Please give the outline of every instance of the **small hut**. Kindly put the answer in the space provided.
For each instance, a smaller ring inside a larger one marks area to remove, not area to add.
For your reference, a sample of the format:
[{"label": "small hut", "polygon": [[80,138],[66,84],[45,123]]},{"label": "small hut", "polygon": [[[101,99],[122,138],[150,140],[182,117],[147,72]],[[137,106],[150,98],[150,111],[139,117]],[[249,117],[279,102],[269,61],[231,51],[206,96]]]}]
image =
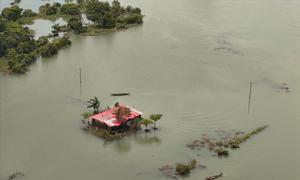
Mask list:
[{"label": "small hut", "polygon": [[90,117],[88,121],[90,125],[94,126],[95,127],[102,128],[114,131],[118,131],[123,130],[131,126],[134,121],[142,116],[142,112],[124,105],[120,105],[119,103],[116,103],[114,107],[109,108],[101,112]]}]

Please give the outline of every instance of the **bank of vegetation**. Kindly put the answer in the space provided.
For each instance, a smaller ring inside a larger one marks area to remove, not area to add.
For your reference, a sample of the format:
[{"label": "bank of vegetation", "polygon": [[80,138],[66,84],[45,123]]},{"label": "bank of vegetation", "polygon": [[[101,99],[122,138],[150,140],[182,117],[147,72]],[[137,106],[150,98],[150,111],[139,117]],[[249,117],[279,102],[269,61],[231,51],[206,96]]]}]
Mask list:
[{"label": "bank of vegetation", "polygon": [[[13,5],[2,10],[0,17],[0,70],[3,71],[18,73],[24,73],[28,70],[28,66],[34,62],[38,56],[49,57],[58,53],[59,49],[72,45],[67,34],[70,32],[83,35],[97,35],[128,28],[134,25],[141,24],[143,21],[143,16],[141,13],[141,9],[130,6],[124,7],[116,0],[111,3],[98,1],[99,0],[88,0],[81,3],[68,3],[64,4],[56,3],[51,4],[47,3],[39,7],[39,12],[34,12],[29,9],[22,9],[17,5]],[[23,25],[32,23],[37,19],[45,19],[54,20],[58,18],[62,18],[67,21],[67,25],[62,25],[57,24],[52,27],[51,35],[43,36],[38,39],[34,39],[34,32]],[[84,25],[83,18],[83,13],[91,23]],[[60,32],[65,34],[63,36],[59,36]]]}]

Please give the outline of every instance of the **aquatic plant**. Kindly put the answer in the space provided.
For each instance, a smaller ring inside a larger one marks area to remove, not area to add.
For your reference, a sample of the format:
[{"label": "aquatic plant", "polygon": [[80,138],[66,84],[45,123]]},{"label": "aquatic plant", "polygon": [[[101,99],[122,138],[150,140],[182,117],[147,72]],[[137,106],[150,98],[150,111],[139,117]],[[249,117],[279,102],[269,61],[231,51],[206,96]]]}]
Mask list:
[{"label": "aquatic plant", "polygon": [[216,151],[217,155],[221,157],[222,156],[226,157],[229,156],[229,152],[228,151],[223,149],[224,148],[217,148],[216,150],[215,148],[215,153]]},{"label": "aquatic plant", "polygon": [[162,115],[163,114],[151,114],[149,118],[154,121],[154,129],[157,129],[157,121],[161,119]]},{"label": "aquatic plant", "polygon": [[267,126],[262,126],[253,130],[248,133],[245,133],[240,131],[236,131],[234,130],[230,132],[227,132],[223,130],[216,131],[216,132],[219,137],[217,138],[213,137],[209,137],[205,133],[200,140],[195,140],[187,145],[188,148],[200,150],[203,148],[205,148],[212,152],[216,153],[219,156],[225,156],[225,157],[229,155],[229,150],[228,152],[227,148],[236,149],[240,148],[240,144],[244,142],[253,136],[257,134],[267,128]]}]

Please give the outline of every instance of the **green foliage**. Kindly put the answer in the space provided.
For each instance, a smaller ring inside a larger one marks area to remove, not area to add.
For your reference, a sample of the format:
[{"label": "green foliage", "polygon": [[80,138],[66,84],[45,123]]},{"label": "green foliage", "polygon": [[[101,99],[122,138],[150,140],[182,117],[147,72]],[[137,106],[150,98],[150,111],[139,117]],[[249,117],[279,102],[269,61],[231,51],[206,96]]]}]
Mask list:
[{"label": "green foliage", "polygon": [[23,12],[22,16],[25,17],[32,17],[38,15],[30,9],[25,9]]},{"label": "green foliage", "polygon": [[47,43],[46,45],[40,47],[39,51],[42,57],[49,57],[54,55],[58,53],[58,50],[67,46],[71,45],[71,42],[68,37],[64,36],[62,38],[58,38],[54,39],[53,40],[51,43]]},{"label": "green foliage", "polygon": [[23,10],[21,7],[20,9],[18,5],[13,5],[13,6],[5,8],[2,11],[1,16],[6,19],[11,21],[15,21],[22,17],[22,15],[21,15]]},{"label": "green foliage", "polygon": [[95,0],[88,0],[85,6],[87,17],[89,20],[93,21],[98,28],[103,28],[110,29],[118,27],[122,27],[122,24],[138,24],[142,23],[143,16],[141,14],[141,10],[138,8],[133,8],[129,5],[126,9],[120,5],[120,3],[116,0],[113,1],[111,5],[107,2],[102,2]]},{"label": "green foliage", "polygon": [[162,116],[162,114],[151,114],[149,118],[154,121],[154,129],[157,129],[156,125],[158,120],[160,120]]},{"label": "green foliage", "polygon": [[125,16],[121,18],[120,17],[120,22],[122,22],[128,24],[139,24],[143,23],[143,16],[138,14],[129,14]]},{"label": "green foliage", "polygon": [[68,27],[76,33],[81,33],[85,31],[85,28],[84,30],[83,25],[80,18],[70,18],[68,21]]},{"label": "green foliage", "polygon": [[39,11],[41,14],[48,15],[54,15],[58,12],[58,8],[56,4],[51,5],[50,3],[46,3],[46,4],[39,7]]},{"label": "green foliage", "polygon": [[16,51],[20,54],[27,54],[34,51],[36,48],[36,42],[33,40],[27,40],[29,41],[24,41],[19,43],[16,48]]},{"label": "green foliage", "polygon": [[60,31],[60,27],[59,24],[54,24],[52,27],[52,28],[51,32],[53,37],[57,37],[58,36]]},{"label": "green foliage", "polygon": [[160,118],[161,120],[162,114],[151,114],[149,118],[153,120],[154,121],[158,121]]},{"label": "green foliage", "polygon": [[60,12],[61,14],[70,15],[80,15],[81,11],[80,13],[80,8],[78,4],[73,3],[69,3],[67,4],[63,4],[61,7]]},{"label": "green foliage", "polygon": [[186,164],[182,163],[178,163],[176,166],[176,173],[180,175],[188,175],[192,169],[196,168],[197,162],[196,160],[192,160],[192,161]]},{"label": "green foliage", "polygon": [[40,36],[42,37],[38,37],[40,38],[36,41],[37,47],[40,47],[45,45],[49,43],[49,41],[47,37],[45,36]]},{"label": "green foliage", "polygon": [[229,154],[229,152],[228,151],[223,149],[224,148],[219,147],[221,148],[218,148],[214,151],[216,152],[218,156],[223,156],[227,157]]},{"label": "green foliage", "polygon": [[86,119],[93,115],[93,112],[85,112],[80,115],[82,115],[84,119]]},{"label": "green foliage", "polygon": [[48,43],[50,44],[47,44],[41,47],[39,50],[42,57],[49,57],[54,55],[58,53],[58,48],[52,43]]},{"label": "green foliage", "polygon": [[56,49],[60,49],[71,45],[72,43],[68,36],[64,36],[61,38],[57,38],[53,40],[52,44],[53,44],[58,48]]}]

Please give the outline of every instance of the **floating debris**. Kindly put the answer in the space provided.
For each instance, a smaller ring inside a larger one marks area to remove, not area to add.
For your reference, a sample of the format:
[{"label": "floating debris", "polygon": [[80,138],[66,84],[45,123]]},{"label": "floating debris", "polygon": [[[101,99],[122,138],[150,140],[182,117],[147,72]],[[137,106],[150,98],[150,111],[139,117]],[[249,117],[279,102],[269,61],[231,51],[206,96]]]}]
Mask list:
[{"label": "floating debris", "polygon": [[162,174],[170,178],[174,179],[178,179],[179,177],[188,175],[190,172],[192,170],[198,167],[201,168],[206,168],[206,166],[200,164],[199,165],[195,159],[187,163],[177,163],[175,169],[174,166],[168,165],[163,166],[158,170],[162,172]]},{"label": "floating debris", "polygon": [[281,91],[288,93],[290,92],[290,88],[289,88],[287,83],[281,83],[280,88]]},{"label": "floating debris", "polygon": [[206,180],[212,180],[222,177],[223,175],[221,172],[220,174],[212,176],[206,177]]},{"label": "floating debris", "polygon": [[243,56],[243,53],[241,51],[237,50],[232,47],[220,46],[222,47],[218,47],[213,50],[216,51],[220,51],[221,50],[229,52],[234,54]]},{"label": "floating debris", "polygon": [[24,173],[20,172],[16,172],[14,173],[10,175],[9,174],[8,180],[12,180],[18,177],[23,177],[26,175]]},{"label": "floating debris", "polygon": [[187,147],[194,150],[200,150],[204,148],[210,150],[208,151],[214,152],[214,155],[218,155],[218,157],[228,157],[230,152],[226,149],[230,148],[233,149],[237,149],[241,146],[239,145],[244,142],[254,135],[264,130],[268,126],[262,126],[253,130],[248,133],[245,133],[241,131],[237,131],[235,130],[228,132],[221,130],[215,131],[217,138],[209,137],[208,135],[204,134],[203,134],[201,139],[199,140],[195,140],[189,144],[187,144]]}]

